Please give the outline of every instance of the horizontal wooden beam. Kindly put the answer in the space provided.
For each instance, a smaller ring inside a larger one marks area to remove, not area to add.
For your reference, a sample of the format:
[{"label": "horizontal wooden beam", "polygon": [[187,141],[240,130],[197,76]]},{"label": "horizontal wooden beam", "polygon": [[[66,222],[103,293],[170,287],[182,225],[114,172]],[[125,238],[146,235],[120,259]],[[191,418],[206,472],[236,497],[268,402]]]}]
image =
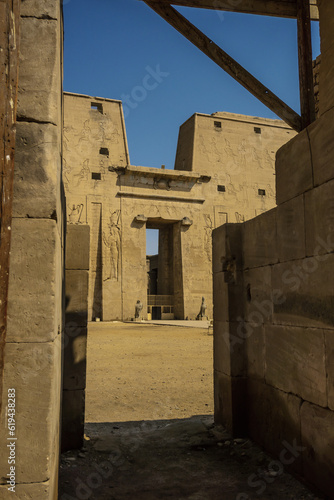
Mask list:
[{"label": "horizontal wooden beam", "polygon": [[[297,18],[297,4],[296,0],[212,0],[152,0],[152,3],[161,5],[163,6],[170,5],[210,9],[244,13],[280,17],[293,18]],[[311,20],[319,21],[319,13],[316,0],[309,0],[310,4],[310,10]]]},{"label": "horizontal wooden beam", "polygon": [[224,51],[170,5],[163,5],[151,0],[144,0],[151,8],[204,53],[231,76],[277,115],[298,132],[301,131],[301,117],[281,100],[265,86],[233,59]]}]

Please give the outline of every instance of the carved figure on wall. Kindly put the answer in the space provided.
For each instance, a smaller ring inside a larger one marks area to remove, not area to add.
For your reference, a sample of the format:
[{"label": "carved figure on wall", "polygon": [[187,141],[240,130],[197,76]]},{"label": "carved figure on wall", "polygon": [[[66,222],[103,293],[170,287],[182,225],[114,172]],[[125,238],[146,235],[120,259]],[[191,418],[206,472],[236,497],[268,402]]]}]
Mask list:
[{"label": "carved figure on wall", "polygon": [[119,223],[120,211],[118,210],[111,214],[110,221],[108,225],[109,229],[109,233],[107,236],[103,231],[103,241],[105,245],[109,250],[109,267],[108,264],[108,259],[106,259],[106,272],[105,276],[104,281],[114,280],[118,281],[119,273],[119,265],[120,243],[120,230]]},{"label": "carved figure on wall", "polygon": [[69,189],[70,183],[70,181],[68,176],[70,173],[72,169],[69,167],[65,158],[63,158],[63,165],[62,174],[63,182],[67,192],[70,192],[70,187]]},{"label": "carved figure on wall", "polygon": [[245,216],[237,212],[235,212],[236,221],[237,223],[241,223],[245,222]]},{"label": "carved figure on wall", "polygon": [[143,309],[143,305],[140,300],[137,300],[137,302],[135,308],[135,319],[139,319],[142,311]]},{"label": "carved figure on wall", "polygon": [[89,126],[89,120],[87,120],[84,122],[84,126],[81,132],[80,137],[78,142],[78,146],[82,141],[87,141],[91,140],[91,129]]},{"label": "carved figure on wall", "polygon": [[70,224],[81,224],[81,218],[84,206],[84,204],[81,204],[77,205],[73,204],[72,208],[69,208],[70,212],[69,213],[68,220]]},{"label": "carved figure on wall", "polygon": [[207,307],[204,296],[203,298],[202,296],[202,301],[200,311],[196,318],[198,320],[208,319],[207,318],[206,313]]},{"label": "carved figure on wall", "polygon": [[204,247],[210,262],[212,261],[212,237],[213,223],[210,215],[208,214],[204,214],[203,216],[205,221],[205,225],[204,229],[205,233],[204,238]]},{"label": "carved figure on wall", "polygon": [[88,180],[88,179],[90,172],[89,163],[89,159],[87,159],[83,162],[82,167],[79,173],[74,175],[74,177],[78,177],[78,181],[77,182],[76,187],[84,180]]}]

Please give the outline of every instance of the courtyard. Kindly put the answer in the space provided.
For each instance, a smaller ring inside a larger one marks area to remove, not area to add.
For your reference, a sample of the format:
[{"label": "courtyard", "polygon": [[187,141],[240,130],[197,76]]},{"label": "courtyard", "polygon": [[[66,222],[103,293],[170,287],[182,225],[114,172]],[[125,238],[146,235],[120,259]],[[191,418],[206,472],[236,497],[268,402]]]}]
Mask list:
[{"label": "courtyard", "polygon": [[64,453],[61,458],[59,499],[139,500],[178,499],[207,500],[248,500],[252,499],[299,500],[317,500],[321,499],[284,471],[284,465],[268,456],[248,439],[233,439],[224,428],[213,424],[213,388],[212,331],[208,328],[197,328],[116,322],[112,323],[90,323],[88,336],[85,441],[83,450]]}]

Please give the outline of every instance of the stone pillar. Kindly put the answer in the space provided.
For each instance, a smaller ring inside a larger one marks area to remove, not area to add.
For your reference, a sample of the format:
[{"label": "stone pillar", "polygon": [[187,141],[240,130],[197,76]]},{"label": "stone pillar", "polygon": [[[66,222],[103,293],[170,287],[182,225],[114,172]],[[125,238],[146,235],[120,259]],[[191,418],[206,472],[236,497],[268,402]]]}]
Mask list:
[{"label": "stone pillar", "polygon": [[243,324],[243,297],[241,224],[227,224],[213,230],[213,296],[214,308],[213,312],[214,322],[214,387],[215,409],[215,421],[226,426],[229,431],[235,436],[242,436],[246,434],[246,415],[247,411],[246,384],[245,341],[242,330]]},{"label": "stone pillar", "polygon": [[88,302],[89,260],[90,227],[85,225],[74,225],[68,224],[66,238],[66,273],[65,277],[66,287],[66,304],[65,323],[64,348],[63,395],[62,418],[62,451],[73,449],[79,449],[83,446],[85,403],[86,370],[87,332]]},{"label": "stone pillar", "polygon": [[[21,18],[17,139],[16,144],[9,296],[7,342],[5,349],[4,383],[3,390],[3,410],[0,427],[0,497],[4,499],[11,498],[42,498],[46,500],[58,499],[59,440],[61,395],[61,354],[63,323],[62,290],[63,276],[63,205],[61,173],[62,110],[62,32],[61,1],[49,2],[21,1]],[[16,414],[15,494],[7,490],[6,478],[9,471],[7,442],[8,432],[5,420],[8,389],[15,389]]]},{"label": "stone pillar", "polygon": [[181,233],[182,229],[181,222],[180,222],[173,225],[173,246],[174,264],[173,268],[174,286],[174,313],[175,319],[184,320],[184,293],[183,270],[182,247],[182,237]]},{"label": "stone pillar", "polygon": [[334,53],[334,43],[333,39],[334,27],[334,3],[329,0],[318,0],[320,19],[321,49],[320,83],[319,85],[320,101],[319,107],[320,109],[320,115],[322,115],[334,107],[334,88],[333,84],[334,78],[334,67],[333,63]]}]

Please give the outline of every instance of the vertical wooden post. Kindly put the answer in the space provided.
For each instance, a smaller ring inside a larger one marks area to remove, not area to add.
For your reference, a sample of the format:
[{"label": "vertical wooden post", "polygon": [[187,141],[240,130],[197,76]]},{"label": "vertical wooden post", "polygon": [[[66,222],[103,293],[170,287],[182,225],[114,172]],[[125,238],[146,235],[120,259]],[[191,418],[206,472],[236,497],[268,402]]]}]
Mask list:
[{"label": "vertical wooden post", "polygon": [[0,258],[0,411],[1,413],[4,363],[4,354],[6,338],[9,270],[12,218],[13,182],[14,178],[14,160],[16,129],[16,117],[18,82],[19,40],[20,6],[20,0],[0,0],[0,130]]},{"label": "vertical wooden post", "polygon": [[297,0],[297,16],[298,38],[299,73],[300,85],[301,119],[302,117],[302,129],[306,128],[309,125],[316,119],[314,85],[313,75],[312,56],[311,22],[310,17],[310,7],[309,0]]}]

